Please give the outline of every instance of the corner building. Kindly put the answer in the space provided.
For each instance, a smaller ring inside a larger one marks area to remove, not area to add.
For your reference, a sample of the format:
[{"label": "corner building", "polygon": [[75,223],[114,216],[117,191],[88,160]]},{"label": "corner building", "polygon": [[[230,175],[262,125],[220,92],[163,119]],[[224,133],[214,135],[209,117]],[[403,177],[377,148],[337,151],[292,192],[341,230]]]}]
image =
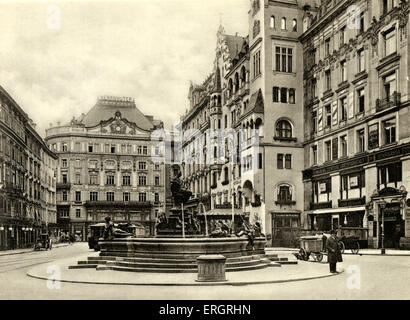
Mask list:
[{"label": "corner building", "polygon": [[322,1],[317,11],[306,13],[304,23],[306,30],[300,38],[304,53],[304,118],[305,126],[304,137],[305,159],[303,177],[305,200],[306,229],[321,231],[337,229],[340,236],[358,236],[362,246],[395,248],[394,247],[410,248],[410,203],[408,196],[410,184],[409,47],[409,1],[363,1]]},{"label": "corner building", "polygon": [[156,215],[166,204],[165,177],[165,167],[162,155],[164,148],[150,138],[155,130],[163,128],[163,122],[143,114],[136,106],[133,98],[111,97],[104,96],[98,98],[96,105],[84,114],[64,125],[46,129],[46,140],[51,149],[59,155],[57,170],[57,200],[58,222],[63,231],[75,234],[83,240],[87,239],[89,225],[102,222],[109,215],[114,223],[128,222],[138,226],[139,236],[153,235]]},{"label": "corner building", "polygon": [[35,129],[35,125],[28,115],[8,93],[5,89],[0,86],[0,250],[6,250],[31,247],[41,233],[53,231],[56,226],[56,187],[55,174],[57,157],[47,146]]},{"label": "corner building", "polygon": [[[190,109],[182,118],[183,130],[194,129],[204,132],[206,128],[234,131],[236,140],[236,147],[234,151],[219,141],[202,138],[207,148],[199,151],[195,146],[195,137],[184,137],[184,159],[191,163],[184,162],[184,179],[193,192],[195,201],[207,203],[207,214],[221,220],[231,220],[231,216],[235,215],[235,225],[240,223],[240,217],[261,222],[263,231],[274,246],[283,246],[292,244],[305,220],[303,213],[304,197],[302,178],[304,148],[303,143],[303,48],[298,38],[302,35],[302,23],[305,12],[304,7],[310,1],[250,1],[249,20],[249,36],[227,35],[222,27],[218,29],[216,54],[212,74],[200,85],[192,85],[189,92]],[[194,164],[198,157],[211,159],[204,165]],[[231,159],[237,159],[233,165]]]}]

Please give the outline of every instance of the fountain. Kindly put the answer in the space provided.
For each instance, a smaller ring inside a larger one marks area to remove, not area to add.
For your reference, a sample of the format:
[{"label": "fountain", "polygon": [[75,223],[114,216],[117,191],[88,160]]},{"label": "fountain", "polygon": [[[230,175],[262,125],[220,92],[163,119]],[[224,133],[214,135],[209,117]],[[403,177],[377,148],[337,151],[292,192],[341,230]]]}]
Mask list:
[{"label": "fountain", "polygon": [[275,256],[267,256],[264,249],[266,244],[265,237],[256,226],[245,226],[237,236],[231,232],[227,233],[220,228],[220,232],[212,232],[210,237],[200,231],[198,218],[193,214],[189,214],[184,210],[184,206],[191,196],[191,192],[182,188],[179,166],[175,165],[172,169],[171,189],[174,205],[168,216],[164,213],[159,214],[156,225],[156,236],[150,238],[120,237],[108,237],[98,240],[101,251],[98,257],[90,257],[85,261],[79,261],[77,265],[69,267],[73,269],[90,267],[99,270],[109,270],[147,272],[197,272],[196,258],[205,255],[223,255],[226,259],[226,271],[239,271],[264,268],[268,266],[280,266],[280,263],[271,263],[280,260]]}]

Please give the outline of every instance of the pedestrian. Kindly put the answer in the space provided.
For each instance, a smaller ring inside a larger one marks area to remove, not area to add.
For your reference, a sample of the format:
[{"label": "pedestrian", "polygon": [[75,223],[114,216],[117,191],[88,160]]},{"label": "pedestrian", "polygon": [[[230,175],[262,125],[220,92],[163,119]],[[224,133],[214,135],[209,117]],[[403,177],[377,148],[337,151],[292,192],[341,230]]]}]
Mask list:
[{"label": "pedestrian", "polygon": [[336,230],[332,230],[330,233],[330,237],[326,240],[326,246],[328,253],[328,261],[331,273],[337,273],[336,266],[338,261],[339,262],[343,262],[342,256],[338,243],[339,242],[336,235]]}]

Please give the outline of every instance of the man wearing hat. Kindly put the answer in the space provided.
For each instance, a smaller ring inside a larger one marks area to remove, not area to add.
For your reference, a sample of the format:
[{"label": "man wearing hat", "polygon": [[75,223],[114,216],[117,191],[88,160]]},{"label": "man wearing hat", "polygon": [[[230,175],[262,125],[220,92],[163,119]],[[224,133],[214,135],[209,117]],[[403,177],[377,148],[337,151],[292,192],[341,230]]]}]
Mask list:
[{"label": "man wearing hat", "polygon": [[338,262],[343,262],[342,257],[342,256],[338,243],[339,242],[336,235],[336,230],[333,230],[329,233],[331,234],[329,238],[327,239],[326,244],[327,249],[328,253],[328,261],[330,268],[330,272],[333,273],[337,273],[336,268],[337,261]]}]

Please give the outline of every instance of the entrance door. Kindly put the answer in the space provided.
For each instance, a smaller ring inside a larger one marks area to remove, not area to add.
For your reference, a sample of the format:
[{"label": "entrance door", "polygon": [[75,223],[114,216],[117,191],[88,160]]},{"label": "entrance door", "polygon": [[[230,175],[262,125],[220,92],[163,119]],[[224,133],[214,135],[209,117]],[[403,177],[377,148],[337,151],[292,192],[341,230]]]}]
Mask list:
[{"label": "entrance door", "polygon": [[277,214],[274,218],[272,229],[272,247],[295,247],[297,244],[298,234],[300,226],[300,219],[299,214]]},{"label": "entrance door", "polygon": [[[387,248],[399,248],[399,243],[400,239],[403,235],[404,225],[404,221],[400,220],[396,220],[398,221],[385,221],[384,232],[384,247]],[[381,240],[380,242],[380,247],[381,245]]]},{"label": "entrance door", "polygon": [[339,218],[337,217],[333,217],[332,220],[332,230],[338,229],[339,225]]}]

